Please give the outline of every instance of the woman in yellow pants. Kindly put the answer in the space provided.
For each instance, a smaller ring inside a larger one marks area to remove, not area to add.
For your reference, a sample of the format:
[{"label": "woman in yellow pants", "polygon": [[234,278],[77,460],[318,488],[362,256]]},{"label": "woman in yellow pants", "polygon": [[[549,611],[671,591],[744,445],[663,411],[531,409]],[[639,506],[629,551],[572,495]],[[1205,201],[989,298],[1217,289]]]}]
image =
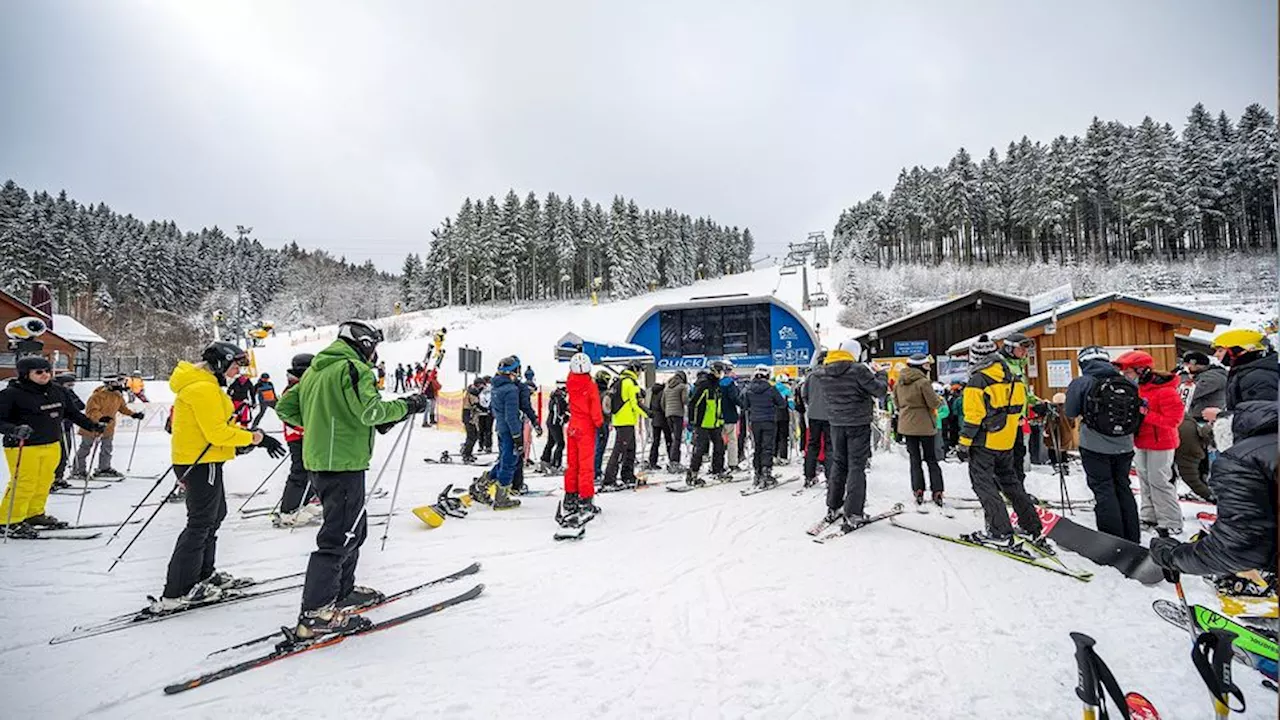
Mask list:
[{"label": "woman in yellow pants", "polygon": [[45,505],[61,455],[61,426],[64,417],[91,432],[101,433],[105,426],[88,418],[76,408],[64,388],[52,382],[52,367],[44,357],[28,356],[17,360],[17,379],[0,392],[0,427],[10,479],[0,507],[6,536],[21,538],[38,538],[37,527],[61,528],[68,525],[45,513]]}]

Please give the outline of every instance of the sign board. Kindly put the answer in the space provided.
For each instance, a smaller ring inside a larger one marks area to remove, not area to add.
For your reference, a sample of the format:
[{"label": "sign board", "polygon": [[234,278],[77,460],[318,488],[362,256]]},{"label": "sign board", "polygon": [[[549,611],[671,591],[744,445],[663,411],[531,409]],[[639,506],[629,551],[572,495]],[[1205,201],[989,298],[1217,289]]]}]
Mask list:
[{"label": "sign board", "polygon": [[955,358],[945,355],[938,355],[935,360],[938,381],[948,384],[967,382],[969,375],[967,360]]},{"label": "sign board", "polygon": [[458,371],[462,373],[468,373],[479,374],[481,370],[482,352],[478,349],[464,347],[459,349],[458,358]]},{"label": "sign board", "polygon": [[1066,284],[1029,298],[1029,313],[1035,315],[1047,311],[1055,307],[1074,301],[1073,290],[1071,284]]},{"label": "sign board", "polygon": [[1069,359],[1051,359],[1046,361],[1046,369],[1049,388],[1064,388],[1068,386],[1072,379],[1072,361]]},{"label": "sign board", "polygon": [[909,356],[916,353],[927,354],[929,353],[927,340],[913,340],[909,341],[895,341],[893,344],[893,354],[899,356]]}]

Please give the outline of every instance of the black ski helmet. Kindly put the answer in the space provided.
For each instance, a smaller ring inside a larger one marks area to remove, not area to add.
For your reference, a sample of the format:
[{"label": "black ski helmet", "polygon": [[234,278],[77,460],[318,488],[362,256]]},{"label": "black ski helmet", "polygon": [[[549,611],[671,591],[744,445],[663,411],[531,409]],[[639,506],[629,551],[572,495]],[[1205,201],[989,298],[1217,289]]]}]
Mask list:
[{"label": "black ski helmet", "polygon": [[39,370],[45,370],[52,371],[52,366],[48,360],[42,356],[38,355],[26,355],[17,360],[16,367],[17,377],[20,379],[26,379],[32,371]]},{"label": "black ski helmet", "polygon": [[381,330],[362,320],[349,320],[339,324],[338,337],[349,344],[367,362],[371,362],[376,352],[377,345],[385,339]]},{"label": "black ski helmet", "polygon": [[225,383],[225,375],[232,364],[247,365],[248,361],[245,351],[239,347],[231,343],[223,341],[215,341],[209,345],[202,351],[201,360],[207,363],[220,384]]},{"label": "black ski helmet", "polygon": [[287,373],[296,378],[301,378],[302,374],[308,369],[312,362],[314,355],[309,353],[298,353],[291,360],[291,365]]}]

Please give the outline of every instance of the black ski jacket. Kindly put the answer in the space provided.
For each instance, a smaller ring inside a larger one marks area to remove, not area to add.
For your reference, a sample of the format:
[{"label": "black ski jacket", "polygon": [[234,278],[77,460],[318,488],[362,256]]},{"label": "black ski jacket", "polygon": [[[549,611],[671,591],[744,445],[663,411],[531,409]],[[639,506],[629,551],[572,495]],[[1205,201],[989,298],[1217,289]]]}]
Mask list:
[{"label": "black ski jacket", "polygon": [[546,423],[548,427],[561,427],[568,422],[569,406],[566,389],[561,387],[553,391],[549,397],[548,404],[548,409],[546,417]]},{"label": "black ski jacket", "polygon": [[755,378],[748,384],[745,394],[745,404],[748,422],[754,425],[775,424],[775,413],[780,409],[786,409],[786,401],[771,381],[765,378]]},{"label": "black ski jacket", "polygon": [[1232,429],[1236,443],[1218,457],[1212,468],[1210,485],[1217,498],[1217,520],[1207,534],[1199,541],[1178,546],[1172,553],[1172,563],[1178,571],[1196,575],[1222,575],[1250,569],[1272,569],[1276,562],[1277,437],[1277,402],[1271,401],[1247,401],[1237,406],[1232,417]]},{"label": "black ski jacket", "polygon": [[39,385],[25,378],[11,380],[0,393],[0,435],[4,435],[3,442],[4,447],[17,447],[19,441],[9,435],[19,425],[28,425],[34,431],[25,443],[33,446],[60,442],[62,437],[62,422],[65,417],[89,432],[99,432],[102,426],[85,416],[68,396],[70,392],[52,382],[45,385]]},{"label": "black ski jacket", "polygon": [[1232,367],[1228,373],[1225,404],[1225,409],[1229,411],[1234,410],[1239,404],[1253,400],[1268,400],[1276,403],[1280,381],[1280,357],[1275,353],[1268,353],[1260,357]]},{"label": "black ski jacket", "polygon": [[822,373],[821,385],[827,404],[829,421],[832,426],[859,426],[870,425],[874,419],[875,401],[886,396],[888,389],[886,372],[873,373],[867,364],[845,360],[825,363],[816,373]]},{"label": "black ski jacket", "polygon": [[254,384],[244,376],[240,376],[229,383],[227,390],[228,396],[234,401],[252,403],[254,392]]}]

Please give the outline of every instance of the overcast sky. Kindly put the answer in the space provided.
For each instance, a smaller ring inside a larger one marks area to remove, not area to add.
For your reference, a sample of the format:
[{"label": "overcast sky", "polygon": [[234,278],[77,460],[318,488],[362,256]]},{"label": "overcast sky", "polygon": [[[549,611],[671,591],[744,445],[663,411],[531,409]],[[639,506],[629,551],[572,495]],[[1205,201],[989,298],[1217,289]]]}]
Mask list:
[{"label": "overcast sky", "polygon": [[901,166],[944,164],[961,145],[977,157],[1025,134],[1036,140],[1081,133],[1093,115],[1134,124],[1147,114],[1180,127],[1195,101],[1236,116],[1252,101],[1274,108],[1277,89],[1276,4],[1273,0],[1006,2],[661,0],[436,2],[4,0],[0,25],[0,173],[29,189],[66,190],[80,202],[101,202],[144,219],[174,219],[183,227],[251,225],[268,246],[291,240],[397,270],[406,252],[425,250],[430,231],[466,197],[552,191],[607,203],[613,193],[750,228],[767,251],[818,228],[829,232],[840,210],[878,189],[889,191]]}]

